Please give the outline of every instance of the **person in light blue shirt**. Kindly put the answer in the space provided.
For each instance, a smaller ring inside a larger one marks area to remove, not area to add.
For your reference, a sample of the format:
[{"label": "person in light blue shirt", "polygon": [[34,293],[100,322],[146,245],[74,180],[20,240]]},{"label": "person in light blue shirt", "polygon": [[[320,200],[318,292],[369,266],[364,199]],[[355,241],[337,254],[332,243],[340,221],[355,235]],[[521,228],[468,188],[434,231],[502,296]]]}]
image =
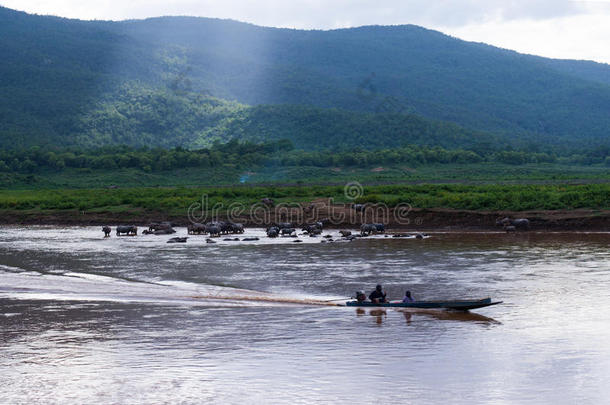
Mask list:
[{"label": "person in light blue shirt", "polygon": [[415,300],[412,296],[410,291],[406,291],[405,296],[403,299],[402,303],[410,303],[415,302]]}]

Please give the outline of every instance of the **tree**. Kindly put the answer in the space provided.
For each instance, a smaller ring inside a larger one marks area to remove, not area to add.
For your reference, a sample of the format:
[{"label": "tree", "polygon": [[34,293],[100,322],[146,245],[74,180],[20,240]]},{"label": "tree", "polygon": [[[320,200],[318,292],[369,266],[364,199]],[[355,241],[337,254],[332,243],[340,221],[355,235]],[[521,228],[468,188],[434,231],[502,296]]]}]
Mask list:
[{"label": "tree", "polygon": [[33,173],[38,167],[38,165],[33,161],[28,158],[23,161],[20,165],[20,170],[26,173]]}]

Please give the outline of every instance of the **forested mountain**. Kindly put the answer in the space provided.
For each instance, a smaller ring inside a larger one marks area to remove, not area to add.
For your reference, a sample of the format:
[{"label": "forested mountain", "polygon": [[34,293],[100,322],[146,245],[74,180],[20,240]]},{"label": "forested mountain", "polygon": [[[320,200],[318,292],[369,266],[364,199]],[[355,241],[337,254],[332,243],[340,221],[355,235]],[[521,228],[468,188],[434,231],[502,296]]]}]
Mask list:
[{"label": "forested mountain", "polygon": [[606,64],[602,64],[591,61],[585,61],[581,60],[577,61],[573,60],[551,59],[545,58],[539,58],[540,61],[553,68],[560,71],[586,80],[599,82],[607,84],[610,84],[610,67]]},{"label": "forested mountain", "polygon": [[[463,147],[482,152],[509,146],[508,142],[499,136],[463,128],[451,123],[430,120],[412,114],[358,112],[297,105],[263,105],[251,107],[195,93],[177,94],[171,91],[147,88],[133,84],[123,86],[111,97],[105,97],[96,103],[92,109],[81,116],[77,124],[77,135],[74,139],[78,145],[97,146],[116,144],[139,146],[157,145],[164,147],[180,146],[193,148],[206,147],[217,141],[225,142],[231,139],[258,142],[288,140],[299,149],[310,150],[344,150],[359,147],[373,149],[388,147],[397,147],[412,144],[450,148]],[[526,145],[524,140],[516,140],[516,144]]]},{"label": "forested mountain", "polygon": [[[346,146],[383,147],[408,143],[435,144],[447,147],[497,144],[593,147],[608,143],[610,123],[610,66],[582,61],[557,61],[463,41],[416,26],[368,27],[327,31],[266,28],[227,20],[181,17],[168,17],[118,22],[86,21],[31,15],[0,7],[0,148],[43,144],[96,146],[117,143],[134,145],[201,146],[218,139],[236,138],[259,140],[289,138],[297,147],[310,148]],[[458,125],[430,120],[451,121]]]}]

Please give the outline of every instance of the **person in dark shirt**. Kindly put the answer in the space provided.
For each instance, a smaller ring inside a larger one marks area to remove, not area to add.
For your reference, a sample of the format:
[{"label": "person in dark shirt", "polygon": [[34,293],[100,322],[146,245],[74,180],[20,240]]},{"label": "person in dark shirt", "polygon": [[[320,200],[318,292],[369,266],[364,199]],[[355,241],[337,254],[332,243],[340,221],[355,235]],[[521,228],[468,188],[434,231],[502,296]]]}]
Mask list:
[{"label": "person in dark shirt", "polygon": [[382,287],[381,285],[377,285],[375,291],[372,292],[369,296],[370,301],[375,304],[384,303],[386,302],[386,292],[382,291]]}]

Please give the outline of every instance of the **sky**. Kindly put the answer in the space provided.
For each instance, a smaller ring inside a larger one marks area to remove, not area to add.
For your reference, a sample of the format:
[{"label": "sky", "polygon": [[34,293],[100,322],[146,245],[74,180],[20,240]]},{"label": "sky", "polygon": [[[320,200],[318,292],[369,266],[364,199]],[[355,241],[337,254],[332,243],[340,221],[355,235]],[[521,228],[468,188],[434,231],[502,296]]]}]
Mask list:
[{"label": "sky", "polygon": [[462,39],[486,43],[521,52],[556,58],[587,59],[610,64],[610,0],[571,1],[567,0],[258,0],[254,1],[238,0],[51,0],[0,0],[2,6],[33,13],[83,19],[113,20],[136,19],[168,15],[184,15],[206,17],[227,18],[267,26],[306,29],[332,29],[376,24],[381,25],[414,24],[437,30]]}]

